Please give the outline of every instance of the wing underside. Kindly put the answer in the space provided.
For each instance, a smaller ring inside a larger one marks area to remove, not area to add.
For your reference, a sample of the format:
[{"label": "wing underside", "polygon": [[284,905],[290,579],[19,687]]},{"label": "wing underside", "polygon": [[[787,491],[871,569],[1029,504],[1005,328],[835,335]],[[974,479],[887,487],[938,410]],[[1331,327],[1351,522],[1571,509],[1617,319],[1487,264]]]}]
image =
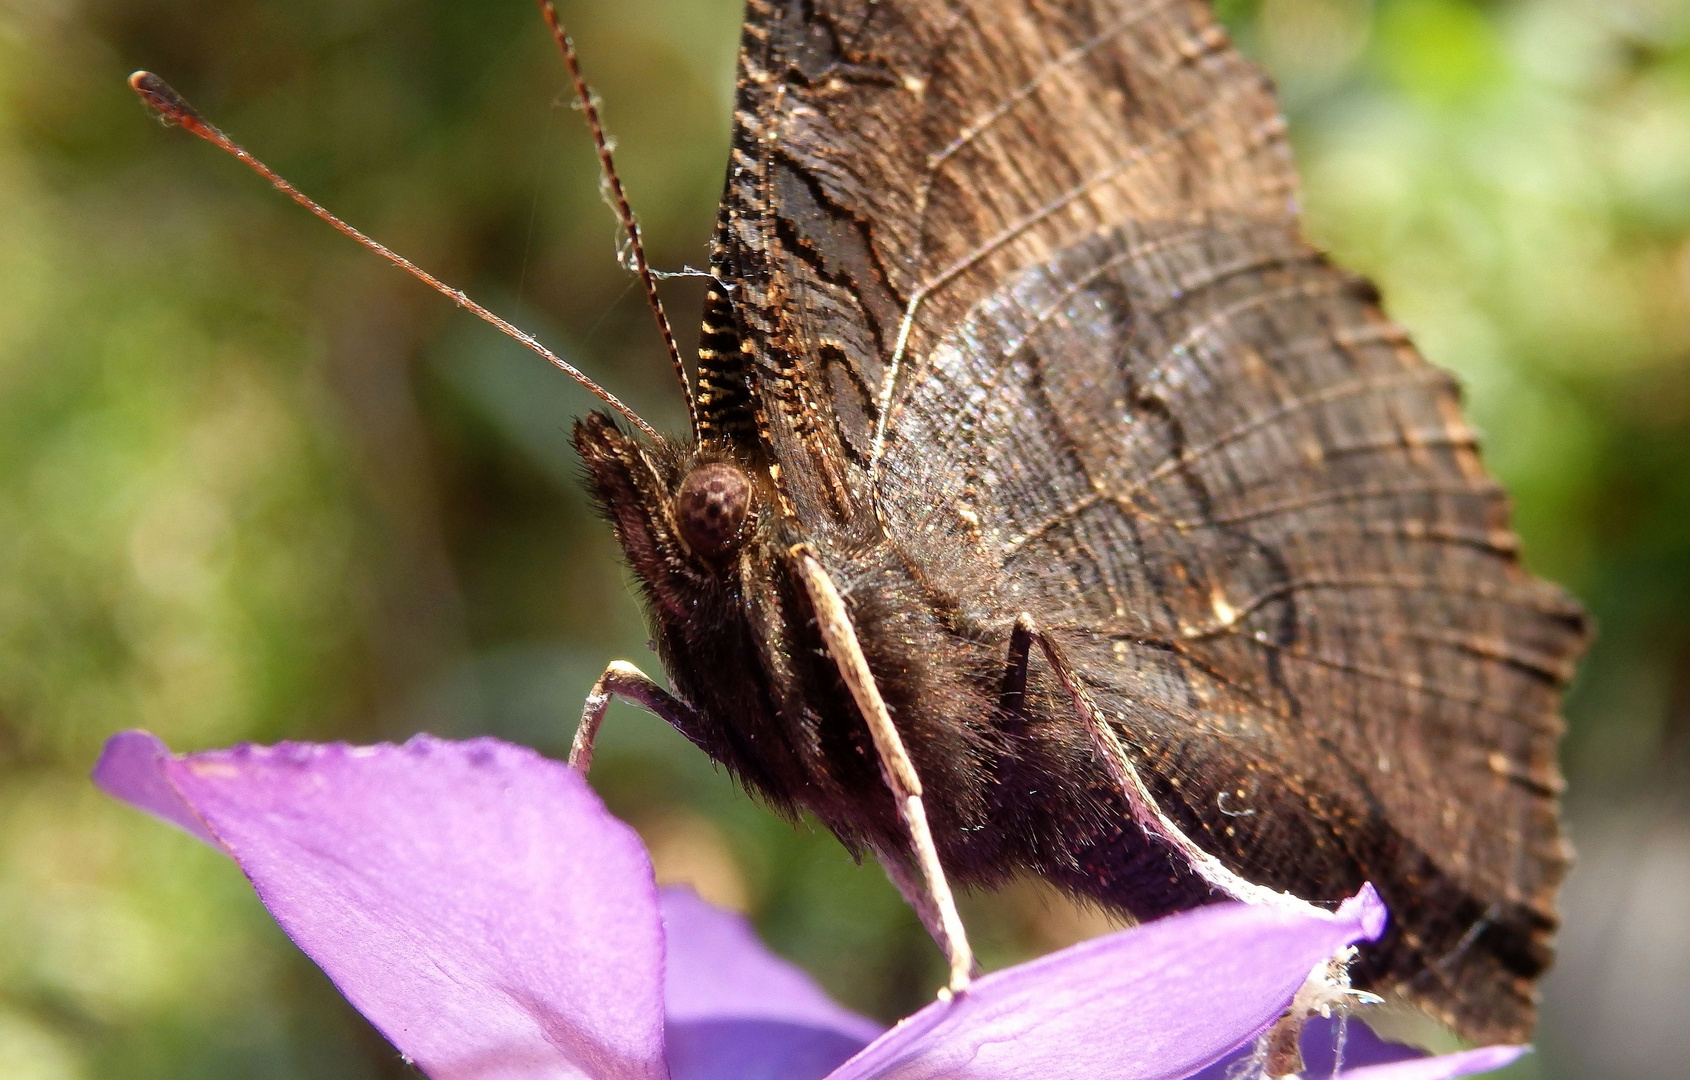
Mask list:
[{"label": "wing underside", "polygon": [[1519,1038],[1532,1026],[1533,980],[1551,958],[1555,891],[1567,862],[1557,822],[1559,699],[1585,635],[1577,606],[1519,568],[1503,495],[1482,467],[1450,378],[1424,362],[1364,284],[1332,268],[1300,240],[1285,131],[1264,78],[1233,50],[1202,4],[1182,0],[750,2],[731,162],[713,263],[733,285],[712,313],[738,345],[707,356],[700,382],[718,387],[719,423],[779,466],[783,499],[821,542],[875,522],[981,625],[1004,625],[1027,610],[1067,651],[1170,815],[1242,877],[1330,900],[1371,878],[1387,896],[1398,926],[1372,977],[1419,997],[1475,1038]]}]

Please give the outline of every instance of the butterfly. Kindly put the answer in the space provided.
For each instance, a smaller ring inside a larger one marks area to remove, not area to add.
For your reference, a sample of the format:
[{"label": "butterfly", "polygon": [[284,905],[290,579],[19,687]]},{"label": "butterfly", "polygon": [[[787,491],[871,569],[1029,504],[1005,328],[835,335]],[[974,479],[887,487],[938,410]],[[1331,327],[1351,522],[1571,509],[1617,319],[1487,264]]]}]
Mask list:
[{"label": "butterfly", "polygon": [[[1301,237],[1295,170],[1271,87],[1198,0],[747,0],[729,164],[712,254],[695,378],[676,359],[692,429],[668,438],[537,342],[325,212],[210,125],[153,74],[130,81],[159,114],[232,152],[301,204],[550,359],[611,404],[573,429],[589,487],[640,587],[671,690],[618,660],[589,695],[570,760],[585,772],[608,700],[622,695],[655,711],[777,809],[812,813],[853,850],[877,855],[949,956],[952,991],[965,989],[972,963],[950,886],[989,887],[1030,872],[1082,899],[1140,920],[1228,898],[1266,904],[1332,904],[1372,882],[1391,911],[1390,928],[1350,966],[1356,985],[1425,1010],[1474,1042],[1524,1041],[1535,1023],[1536,981],[1553,959],[1557,890],[1570,861],[1558,816],[1560,699],[1589,633],[1579,605],[1521,567],[1504,494],[1483,466],[1452,377],[1426,363],[1367,282],[1337,269]],[[662,312],[576,56],[548,1],[540,3],[569,64],[654,310]]]},{"label": "butterfly", "polygon": [[[924,867],[907,800],[914,789],[945,879],[979,887],[1028,871],[1103,907],[1142,919],[1228,897],[1334,902],[1371,880],[1392,910],[1392,928],[1352,969],[1358,985],[1413,1002],[1480,1043],[1523,1039],[1534,1025],[1535,980],[1549,965],[1568,850],[1558,826],[1560,698],[1587,633],[1579,606],[1520,567],[1504,494],[1483,467],[1453,379],[1423,360],[1367,282],[1338,270],[1301,238],[1294,166],[1271,88],[1199,2],[1166,0],[749,0],[743,32],[731,153],[712,254],[690,439],[645,438],[591,414],[573,432],[593,493],[641,587],[673,696],[621,665],[599,686],[643,700],[775,807],[811,812],[851,847],[875,852],[907,886]],[[872,713],[895,728],[889,755]]]}]

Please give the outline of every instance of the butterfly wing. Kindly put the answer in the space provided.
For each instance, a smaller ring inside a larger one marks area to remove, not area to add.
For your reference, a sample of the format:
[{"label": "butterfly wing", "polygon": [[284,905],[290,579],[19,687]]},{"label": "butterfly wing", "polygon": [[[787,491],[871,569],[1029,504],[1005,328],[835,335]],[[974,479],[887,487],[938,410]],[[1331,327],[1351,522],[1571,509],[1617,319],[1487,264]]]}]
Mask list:
[{"label": "butterfly wing", "polygon": [[1483,470],[1448,377],[1427,366],[1362,284],[1330,267],[1300,241],[1283,126],[1264,78],[1234,51],[1202,5],[1184,0],[750,2],[735,135],[714,264],[735,293],[717,292],[710,317],[736,344],[705,357],[706,409],[756,428],[796,517],[818,532],[861,525],[871,500],[888,535],[979,625],[1002,625],[1024,610],[1067,652],[1169,816],[1239,875],[1314,899],[1335,899],[1370,878],[1383,890],[1397,923],[1362,977],[1420,999],[1475,1039],[1521,1038],[1533,1024],[1533,978],[1549,963],[1555,891],[1567,860],[1557,824],[1559,697],[1585,633],[1577,607],[1518,568],[1502,495]]},{"label": "butterfly wing", "polygon": [[982,596],[967,580],[1001,580],[999,594],[972,601],[976,619],[1028,611],[1062,645],[1160,805],[1186,834],[1244,878],[1316,900],[1336,900],[1369,879],[1382,891],[1395,922],[1387,940],[1363,958],[1357,981],[1408,993],[1478,1040],[1523,1039],[1533,1022],[1534,981],[1550,961],[1557,888],[1567,861],[1557,822],[1559,699],[1585,635],[1578,607],[1518,567],[1503,496],[1481,466],[1449,377],[1425,363],[1359,282],[1333,269],[1283,226],[1222,217],[1194,223],[1142,223],[1107,231],[1015,276],[940,342],[888,443],[884,473],[888,528],[961,599]]},{"label": "butterfly wing", "polygon": [[749,353],[725,347],[707,357],[700,381],[720,412],[753,410],[792,499],[818,521],[837,515],[863,494],[862,481],[905,387],[918,384],[933,342],[1012,271],[1047,261],[1080,238],[1112,223],[1223,208],[1289,221],[1296,188],[1282,125],[1264,77],[1233,51],[1202,5],[1185,0],[1090,0],[1062,3],[750,0],[741,55],[732,152],[713,261],[720,279],[735,282],[735,296],[710,316],[755,345]]}]

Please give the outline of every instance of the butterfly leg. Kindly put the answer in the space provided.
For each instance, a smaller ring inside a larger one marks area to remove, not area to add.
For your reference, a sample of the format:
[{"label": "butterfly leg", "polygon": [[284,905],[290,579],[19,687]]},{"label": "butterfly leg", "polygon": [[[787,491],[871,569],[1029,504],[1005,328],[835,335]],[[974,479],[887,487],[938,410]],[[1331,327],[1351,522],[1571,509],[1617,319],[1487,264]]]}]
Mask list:
[{"label": "butterfly leg", "polygon": [[[912,866],[906,854],[875,846],[871,849],[887,876],[904,900],[917,915],[924,928],[949,961],[951,953],[942,916],[932,897],[924,885],[921,873]],[[971,975],[976,973],[971,965]]]},{"label": "butterfly leg", "polygon": [[1195,872],[1215,890],[1239,901],[1305,912],[1311,906],[1299,897],[1249,881],[1230,869],[1216,857],[1203,849],[1161,808],[1130,759],[1115,728],[1099,710],[1082,680],[1078,677],[1058,643],[1045,633],[1036,632],[1036,641],[1091,736],[1094,751],[1126,799],[1132,818],[1148,835],[1159,837]]},{"label": "butterfly leg", "polygon": [[[919,915],[926,906],[937,915],[938,932],[935,936],[946,955],[950,966],[949,992],[958,993],[966,989],[971,979],[973,956],[924,811],[921,783],[867,664],[841,596],[809,546],[800,544],[791,549],[794,566],[812,604],[825,645],[867,724],[880,759],[883,775],[892,791],[911,840],[914,859],[925,881],[924,897],[931,903],[914,905]],[[894,882],[904,888],[893,869]]]},{"label": "butterfly leg", "polygon": [[[1298,897],[1251,882],[1230,870],[1215,857],[1202,849],[1159,807],[1130,760],[1114,728],[1102,714],[1056,642],[1047,635],[1035,632],[1040,649],[1089,730],[1095,750],[1126,797],[1133,818],[1146,834],[1160,837],[1216,891],[1241,901],[1285,909],[1306,911],[1312,906]],[[1284,1014],[1262,1038],[1259,1050],[1263,1061],[1263,1075],[1276,1078],[1293,1076],[1303,1070],[1298,1042],[1306,1019],[1317,1011],[1327,1016],[1331,1008],[1349,998],[1366,999],[1349,990],[1345,973],[1353,948],[1312,974]]]},{"label": "butterfly leg", "polygon": [[610,663],[599,678],[586,699],[568,759],[571,766],[584,776],[588,773],[599,728],[612,697],[621,697],[644,707],[684,733],[700,729],[696,710],[670,693],[629,662],[617,660]]}]

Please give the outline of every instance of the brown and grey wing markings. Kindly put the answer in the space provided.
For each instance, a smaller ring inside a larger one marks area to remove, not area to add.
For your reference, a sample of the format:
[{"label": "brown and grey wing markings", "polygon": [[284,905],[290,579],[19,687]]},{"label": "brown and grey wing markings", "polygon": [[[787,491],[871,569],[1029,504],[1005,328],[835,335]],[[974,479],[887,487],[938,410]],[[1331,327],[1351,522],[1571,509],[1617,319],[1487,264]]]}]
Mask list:
[{"label": "brown and grey wing markings", "polygon": [[[779,461],[816,463],[841,452],[862,470],[906,387],[919,383],[932,343],[1007,276],[1122,220],[1176,218],[1215,209],[1289,218],[1296,184],[1266,79],[1233,51],[1203,4],[1190,0],[1070,0],[1054,3],[821,0],[750,0],[741,55],[735,141],[715,253],[718,274],[739,284],[734,298],[742,334],[756,339],[762,366],[740,365],[734,373],[763,399],[766,438]],[[787,466],[782,479],[794,504],[826,520],[840,515],[812,469]],[[793,419],[798,384],[825,387],[834,410],[831,431],[802,430]],[[835,348],[827,371],[819,360],[824,344]],[[867,495],[858,477],[852,500]]]},{"label": "brown and grey wing markings", "polygon": [[[1420,978],[1414,989],[1470,1033],[1512,1038],[1531,1023],[1531,979],[1546,965],[1564,856],[1556,822],[1558,705],[1585,631],[1576,605],[1518,568],[1502,495],[1481,467],[1448,378],[1428,366],[1350,280],[1303,246],[1291,226],[1221,217],[1203,223],[1126,225],[1016,275],[940,341],[888,442],[882,475],[889,532],[940,585],[975,606],[974,619],[1006,625],[1022,610],[1059,638],[1164,803],[1195,839],[1246,878],[1326,901],[1370,878],[1384,890],[1400,928],[1362,974],[1385,987]],[[977,581],[1003,581],[998,594],[981,594]],[[1515,990],[1498,1004],[1495,985]]]},{"label": "brown and grey wing markings", "polygon": [[713,346],[700,379],[728,408],[748,454],[776,463],[783,508],[820,544],[879,528],[972,625],[1008,628],[1020,611],[1057,640],[1182,828],[1244,877],[1328,899],[1370,877],[1387,892],[1395,929],[1363,974],[1380,985],[1405,984],[1474,1038],[1520,1038],[1532,1025],[1532,979],[1547,963],[1565,857],[1556,819],[1558,701],[1585,633],[1577,607],[1518,567],[1503,496],[1483,468],[1453,388],[1379,312],[1371,289],[1324,263],[1297,235],[1294,174],[1271,89],[1194,0],[749,0],[730,169],[713,260],[739,347]]}]

